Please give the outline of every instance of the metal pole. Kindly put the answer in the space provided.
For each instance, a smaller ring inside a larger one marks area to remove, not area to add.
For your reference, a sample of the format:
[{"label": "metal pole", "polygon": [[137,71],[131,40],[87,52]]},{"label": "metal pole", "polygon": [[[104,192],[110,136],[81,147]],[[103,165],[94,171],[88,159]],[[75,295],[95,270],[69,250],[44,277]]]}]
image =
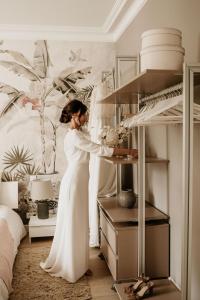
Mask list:
[{"label": "metal pole", "polygon": [[140,274],[145,274],[145,127],[143,126],[139,126],[138,129],[138,150],[139,154],[138,165],[138,214],[138,276],[142,275]]},{"label": "metal pole", "polygon": [[189,67],[186,65],[184,66],[183,89],[183,198],[184,202],[183,211],[183,219],[182,247],[182,263],[181,286],[181,294],[182,300],[191,300],[191,281],[190,283],[191,275],[191,249],[192,227],[192,198],[193,186],[192,182],[193,172],[193,90],[193,86],[194,82],[193,79],[193,73]]}]

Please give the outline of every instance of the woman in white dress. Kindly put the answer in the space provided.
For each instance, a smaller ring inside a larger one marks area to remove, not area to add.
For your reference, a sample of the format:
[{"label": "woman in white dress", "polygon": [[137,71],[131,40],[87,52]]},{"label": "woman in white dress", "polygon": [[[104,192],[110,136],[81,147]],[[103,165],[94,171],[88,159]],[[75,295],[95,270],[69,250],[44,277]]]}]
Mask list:
[{"label": "woman in white dress", "polygon": [[49,255],[45,262],[39,264],[45,271],[49,272],[52,276],[61,277],[72,283],[77,281],[81,277],[88,272],[89,258],[89,227],[88,204],[89,159],[89,152],[101,156],[106,156],[130,154],[137,157],[137,150],[120,148],[114,148],[94,143],[90,139],[89,135],[81,128],[88,121],[87,111],[87,107],[81,102],[77,100],[73,100],[66,105],[62,112],[60,122],[65,123],[70,122],[70,127],[67,132],[64,141],[64,150],[67,160],[67,169],[62,179],[60,189],[58,206],[56,230]]}]

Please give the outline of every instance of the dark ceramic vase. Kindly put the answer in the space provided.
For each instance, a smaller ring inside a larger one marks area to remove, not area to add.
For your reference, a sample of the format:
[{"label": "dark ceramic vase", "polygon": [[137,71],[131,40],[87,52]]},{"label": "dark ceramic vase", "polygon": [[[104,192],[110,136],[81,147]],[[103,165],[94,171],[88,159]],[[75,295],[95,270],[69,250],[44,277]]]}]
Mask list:
[{"label": "dark ceramic vase", "polygon": [[37,207],[37,215],[39,219],[45,219],[49,218],[49,208],[48,203],[47,201],[43,201],[39,202],[38,200]]},{"label": "dark ceramic vase", "polygon": [[119,193],[118,198],[118,202],[121,207],[128,208],[133,208],[136,202],[136,196],[134,192],[132,190],[128,189],[127,190],[123,190]]}]

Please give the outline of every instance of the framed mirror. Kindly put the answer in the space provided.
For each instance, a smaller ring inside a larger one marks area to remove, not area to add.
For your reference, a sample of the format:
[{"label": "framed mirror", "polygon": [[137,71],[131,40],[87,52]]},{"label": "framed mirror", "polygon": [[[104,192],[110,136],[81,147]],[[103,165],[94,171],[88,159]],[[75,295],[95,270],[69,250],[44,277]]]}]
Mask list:
[{"label": "framed mirror", "polygon": [[116,64],[115,68],[116,72],[115,73],[115,88],[118,88],[122,86],[130,81],[137,75],[138,70],[138,66],[137,61],[138,61],[137,57],[133,56],[117,56],[116,59]]}]

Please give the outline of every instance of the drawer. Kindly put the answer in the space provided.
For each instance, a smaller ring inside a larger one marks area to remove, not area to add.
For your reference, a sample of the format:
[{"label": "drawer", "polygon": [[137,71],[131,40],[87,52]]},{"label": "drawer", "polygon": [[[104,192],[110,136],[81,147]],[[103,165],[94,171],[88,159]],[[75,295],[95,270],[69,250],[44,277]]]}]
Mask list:
[{"label": "drawer", "polygon": [[30,238],[35,237],[41,237],[50,236],[54,236],[54,234],[56,226],[54,225],[50,226],[29,226],[29,234]]},{"label": "drawer", "polygon": [[118,263],[118,280],[129,280],[136,278],[138,274],[138,228],[137,226],[133,226],[124,230],[119,230],[118,235],[118,258],[119,256]]},{"label": "drawer", "polygon": [[146,254],[146,264],[145,268],[146,272],[150,277],[155,278],[168,277],[169,275],[169,267],[170,263],[169,258],[170,257],[169,250],[169,224],[162,224],[160,225],[147,226],[146,229],[146,242],[145,246]]},{"label": "drawer", "polygon": [[114,229],[105,215],[102,211],[101,209],[100,212],[100,225],[101,229],[105,236],[111,248],[116,255],[117,253],[117,242],[116,233]]},{"label": "drawer", "polygon": [[115,280],[117,280],[117,258],[113,252],[105,238],[101,230],[101,250],[107,263],[107,264],[114,279]]}]

